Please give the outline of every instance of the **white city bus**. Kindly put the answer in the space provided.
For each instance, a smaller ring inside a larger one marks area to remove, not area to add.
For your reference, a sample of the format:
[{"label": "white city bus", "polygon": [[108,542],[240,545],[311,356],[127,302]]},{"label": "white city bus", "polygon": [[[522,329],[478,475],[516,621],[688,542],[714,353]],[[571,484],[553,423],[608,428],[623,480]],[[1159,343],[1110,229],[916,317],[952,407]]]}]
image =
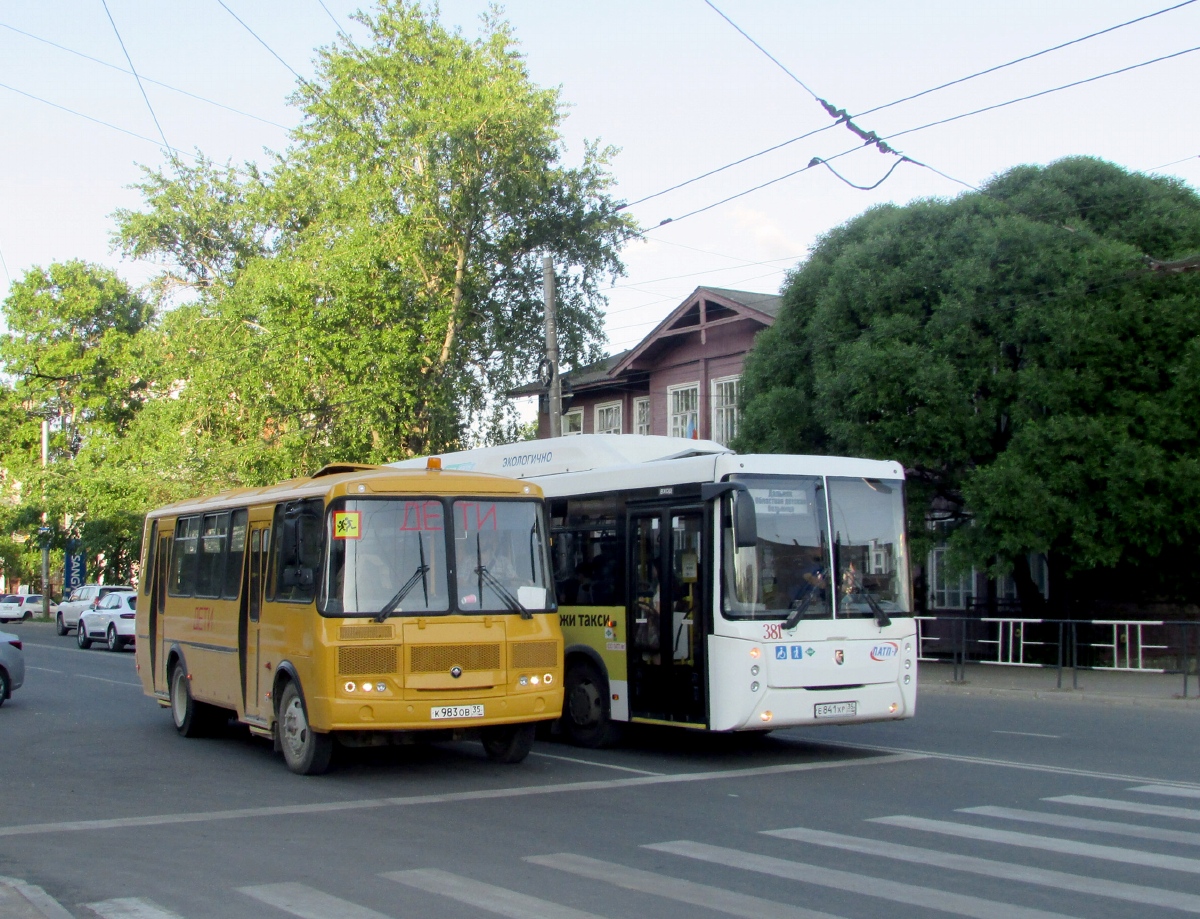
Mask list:
[{"label": "white city bus", "polygon": [[[606,743],[618,721],[670,725],[714,731],[760,731],[814,723],[849,723],[912,717],[916,698],[916,638],[905,530],[904,473],[899,463],[828,456],[738,455],[715,442],[642,435],[582,435],[444,454],[443,467],[527,478],[542,487],[550,509],[556,585],[565,649],[564,730],[574,742],[588,747]],[[423,459],[394,464],[423,466]]]}]

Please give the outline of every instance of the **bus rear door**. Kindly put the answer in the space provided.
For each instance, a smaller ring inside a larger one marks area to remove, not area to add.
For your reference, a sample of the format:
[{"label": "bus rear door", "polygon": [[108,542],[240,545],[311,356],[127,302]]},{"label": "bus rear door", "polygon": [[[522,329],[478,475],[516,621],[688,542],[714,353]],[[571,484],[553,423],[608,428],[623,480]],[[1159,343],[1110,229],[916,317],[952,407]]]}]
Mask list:
[{"label": "bus rear door", "polygon": [[630,508],[628,524],[629,542],[628,641],[631,719],[635,721],[659,722],[699,727],[707,726],[704,645],[708,622],[708,573],[704,541],[704,508],[697,504]]}]

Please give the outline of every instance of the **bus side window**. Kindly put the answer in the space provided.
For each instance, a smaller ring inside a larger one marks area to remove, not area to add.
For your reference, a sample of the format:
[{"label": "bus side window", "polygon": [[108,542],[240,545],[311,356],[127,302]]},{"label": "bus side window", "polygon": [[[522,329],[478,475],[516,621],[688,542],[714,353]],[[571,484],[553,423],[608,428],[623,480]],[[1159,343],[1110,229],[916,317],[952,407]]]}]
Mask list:
[{"label": "bus side window", "polygon": [[170,587],[169,591],[170,595],[180,597],[191,597],[195,592],[199,551],[201,519],[198,515],[177,520],[172,548]]},{"label": "bus side window", "polygon": [[248,510],[237,510],[232,515],[228,552],[224,573],[224,582],[221,592],[222,597],[228,599],[236,599],[239,595],[242,578],[246,538]]}]

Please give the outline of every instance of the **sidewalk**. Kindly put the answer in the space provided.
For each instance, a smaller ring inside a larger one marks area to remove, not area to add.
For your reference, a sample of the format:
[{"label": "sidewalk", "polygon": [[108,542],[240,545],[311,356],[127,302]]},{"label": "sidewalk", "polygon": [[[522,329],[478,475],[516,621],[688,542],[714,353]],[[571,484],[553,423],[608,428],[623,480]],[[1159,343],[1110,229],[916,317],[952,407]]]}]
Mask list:
[{"label": "sidewalk", "polygon": [[72,919],[71,914],[55,900],[38,887],[13,878],[0,877],[0,919]]},{"label": "sidewalk", "polygon": [[973,663],[966,664],[963,682],[954,682],[954,667],[949,663],[923,662],[919,663],[919,693],[1007,696],[1037,699],[1081,701],[1176,708],[1200,713],[1200,688],[1195,674],[1188,676],[1188,698],[1183,699],[1184,683],[1182,674],[1168,674],[1103,670],[1079,670],[1075,675],[1069,667],[1062,670],[1062,689],[1058,688],[1058,670],[1054,668],[1026,667]]}]

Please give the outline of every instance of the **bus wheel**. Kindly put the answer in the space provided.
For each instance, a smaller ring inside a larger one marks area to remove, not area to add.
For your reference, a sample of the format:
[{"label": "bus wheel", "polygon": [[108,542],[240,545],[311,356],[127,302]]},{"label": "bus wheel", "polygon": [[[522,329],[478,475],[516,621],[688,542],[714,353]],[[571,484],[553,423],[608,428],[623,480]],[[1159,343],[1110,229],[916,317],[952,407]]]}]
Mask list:
[{"label": "bus wheel", "polygon": [[616,730],[610,719],[607,682],[594,664],[587,660],[579,660],[570,664],[566,674],[562,725],[571,742],[577,746],[588,748],[596,748],[608,745],[616,739]]},{"label": "bus wheel", "polygon": [[310,727],[303,698],[295,682],[290,682],[285,689],[280,702],[278,731],[285,762],[292,772],[303,775],[322,775],[330,766],[334,742],[331,734],[318,732]]},{"label": "bus wheel", "polygon": [[191,695],[187,673],[182,663],[177,662],[172,666],[169,684],[169,692],[170,708],[174,725],[179,734],[185,737],[192,738],[203,736],[216,721],[214,708],[204,703],[196,702]]},{"label": "bus wheel", "polygon": [[531,751],[536,729],[535,723],[513,725],[501,725],[482,729],[482,742],[488,758],[499,763],[513,764],[522,762]]}]

